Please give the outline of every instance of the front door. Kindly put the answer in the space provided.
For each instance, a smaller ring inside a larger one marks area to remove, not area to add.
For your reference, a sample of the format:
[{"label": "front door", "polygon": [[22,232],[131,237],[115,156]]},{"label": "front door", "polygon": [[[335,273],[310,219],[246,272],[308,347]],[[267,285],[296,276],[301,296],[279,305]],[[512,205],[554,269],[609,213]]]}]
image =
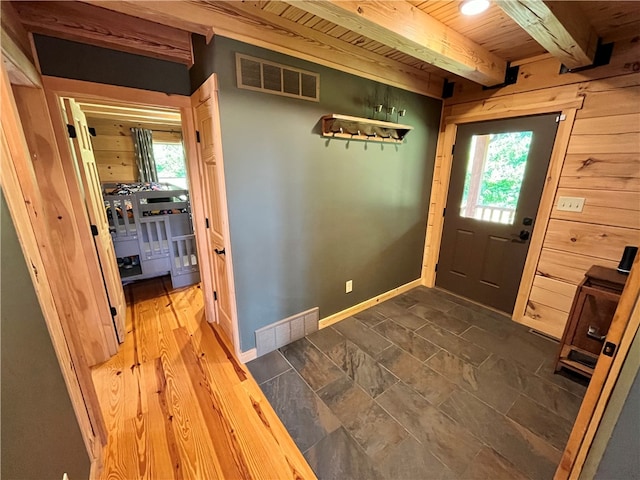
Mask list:
[{"label": "front door", "polygon": [[86,205],[90,221],[94,230],[94,240],[110,305],[114,310],[114,325],[119,343],[124,342],[125,332],[126,304],[113,244],[109,230],[97,169],[86,118],[79,106],[73,99],[64,98],[64,109],[68,124],[75,128],[75,135],[70,139],[78,167],[78,172],[84,192]]},{"label": "front door", "polygon": [[220,140],[219,115],[217,104],[217,93],[215,89],[215,78],[212,77],[192,95],[192,104],[195,109],[196,125],[199,136],[200,169],[202,176],[203,187],[205,191],[207,240],[211,270],[214,276],[215,290],[215,307],[217,320],[234,346],[237,342],[234,334],[235,302],[229,235],[228,219],[226,207],[226,197]]},{"label": "front door", "polygon": [[514,306],[527,254],[531,234],[545,180],[557,128],[557,114],[543,115],[460,125],[457,132],[441,247],[437,270],[436,285],[457,294],[511,314]]}]

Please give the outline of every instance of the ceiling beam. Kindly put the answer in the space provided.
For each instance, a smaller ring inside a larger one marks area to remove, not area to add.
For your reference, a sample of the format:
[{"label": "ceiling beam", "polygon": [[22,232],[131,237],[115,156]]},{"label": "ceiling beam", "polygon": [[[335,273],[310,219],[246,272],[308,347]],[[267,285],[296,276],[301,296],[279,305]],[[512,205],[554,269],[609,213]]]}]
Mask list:
[{"label": "ceiling beam", "polygon": [[447,71],[486,86],[504,83],[506,67],[506,61],[462,35],[405,1],[373,0],[362,1],[352,0],[284,0],[289,4],[423,61]]},{"label": "ceiling beam", "polygon": [[593,63],[598,41],[597,34],[587,18],[576,5],[570,5],[566,2],[547,2],[540,0],[499,0],[497,5],[550,53],[570,69],[587,66]]},{"label": "ceiling beam", "polygon": [[265,48],[372,80],[432,97],[441,98],[444,77],[419,69],[369,51],[261,9],[259,1],[231,2],[198,2],[148,1],[142,2],[121,0],[117,1],[87,0],[92,4],[130,15],[139,16],[164,24],[169,23],[177,27],[191,28],[204,33],[212,29],[215,34]]},{"label": "ceiling beam", "polygon": [[131,53],[180,63],[190,66],[193,62],[190,33],[170,27],[79,2],[60,1],[22,2],[13,2],[22,22],[29,31]]}]

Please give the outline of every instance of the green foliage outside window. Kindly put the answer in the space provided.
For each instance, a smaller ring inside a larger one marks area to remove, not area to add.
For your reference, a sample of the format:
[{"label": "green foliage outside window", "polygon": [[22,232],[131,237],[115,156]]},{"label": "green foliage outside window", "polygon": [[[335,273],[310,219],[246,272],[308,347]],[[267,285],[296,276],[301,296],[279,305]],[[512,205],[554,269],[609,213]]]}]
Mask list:
[{"label": "green foliage outside window", "polygon": [[[476,205],[500,207],[516,209],[532,138],[532,131],[490,134],[485,164],[480,185],[479,195]],[[470,158],[465,180],[465,185],[462,205],[466,204],[471,181],[472,165],[473,158]],[[469,151],[473,153],[475,146],[475,136]]]}]

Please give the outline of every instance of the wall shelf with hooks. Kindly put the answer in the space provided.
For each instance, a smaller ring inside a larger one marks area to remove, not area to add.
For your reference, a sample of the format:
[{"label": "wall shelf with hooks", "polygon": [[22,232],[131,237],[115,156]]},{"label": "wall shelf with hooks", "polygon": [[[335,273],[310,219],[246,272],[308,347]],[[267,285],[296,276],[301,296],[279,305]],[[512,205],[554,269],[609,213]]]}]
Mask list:
[{"label": "wall shelf with hooks", "polygon": [[404,138],[413,127],[406,125],[338,114],[330,114],[322,117],[322,137],[348,139],[399,144],[403,143]]}]

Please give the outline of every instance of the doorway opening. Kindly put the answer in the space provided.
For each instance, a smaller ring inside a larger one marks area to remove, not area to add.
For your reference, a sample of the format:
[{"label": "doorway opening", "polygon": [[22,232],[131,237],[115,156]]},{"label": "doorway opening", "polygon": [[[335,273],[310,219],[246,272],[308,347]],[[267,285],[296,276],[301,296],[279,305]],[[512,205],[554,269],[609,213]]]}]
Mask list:
[{"label": "doorway opening", "polygon": [[180,111],[175,109],[143,107],[79,98],[60,97],[62,110],[68,128],[71,151],[75,161],[75,171],[83,190],[101,270],[102,278],[112,312],[117,337],[120,343],[124,342],[126,309],[123,286],[131,282],[168,275],[174,288],[183,287],[199,283],[200,277],[198,255],[193,225]]},{"label": "doorway opening", "polygon": [[457,132],[436,281],[436,286],[511,315],[515,304],[533,229],[557,130],[557,113],[464,124],[459,127]]}]

